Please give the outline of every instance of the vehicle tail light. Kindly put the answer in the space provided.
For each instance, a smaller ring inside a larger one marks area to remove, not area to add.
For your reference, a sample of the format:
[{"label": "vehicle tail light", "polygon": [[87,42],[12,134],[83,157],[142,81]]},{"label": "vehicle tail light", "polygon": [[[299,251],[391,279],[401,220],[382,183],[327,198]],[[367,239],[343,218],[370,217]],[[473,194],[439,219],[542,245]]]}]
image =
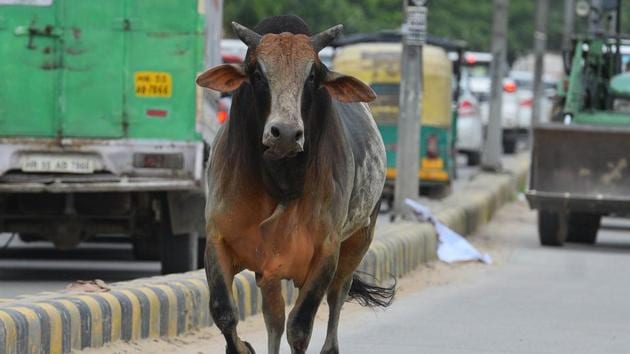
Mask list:
[{"label": "vehicle tail light", "polygon": [[468,65],[474,65],[477,61],[476,57],[474,54],[468,53],[466,54],[465,55],[465,60]]},{"label": "vehicle tail light", "polygon": [[228,113],[224,103],[220,102],[219,101],[219,105],[217,113],[217,119],[220,124],[222,124],[226,122],[228,118]]},{"label": "vehicle tail light", "polygon": [[222,110],[221,110],[217,112],[217,119],[222,125],[226,121],[228,117],[228,113],[226,111]]},{"label": "vehicle tail light", "polygon": [[147,168],[170,169],[182,169],[184,164],[184,159],[181,153],[158,154],[152,153],[135,153],[133,156],[133,166],[140,168]]},{"label": "vehicle tail light", "polygon": [[430,158],[435,158],[439,157],[439,151],[438,140],[437,136],[432,134],[433,135],[429,135],[427,139],[427,143],[426,156]]},{"label": "vehicle tail light", "polygon": [[517,85],[513,82],[509,81],[511,82],[508,82],[504,83],[503,88],[504,91],[508,93],[513,93],[517,91]]},{"label": "vehicle tail light", "polygon": [[530,99],[525,99],[520,102],[520,106],[523,107],[531,108],[533,104],[533,99],[529,98]]},{"label": "vehicle tail light", "polygon": [[474,115],[475,111],[473,103],[469,100],[465,99],[459,103],[458,110],[458,115],[461,117],[471,116]]}]

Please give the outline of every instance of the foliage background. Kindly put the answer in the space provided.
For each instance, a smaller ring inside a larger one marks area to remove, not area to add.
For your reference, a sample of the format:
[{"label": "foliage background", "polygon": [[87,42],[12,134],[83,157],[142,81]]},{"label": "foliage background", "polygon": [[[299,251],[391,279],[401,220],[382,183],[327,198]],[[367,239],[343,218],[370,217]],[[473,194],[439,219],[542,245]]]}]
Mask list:
[{"label": "foliage background", "polygon": [[[403,0],[225,0],[224,25],[227,36],[232,36],[229,24],[233,19],[251,28],[264,17],[280,14],[295,14],[301,16],[310,25],[313,32],[320,31],[338,23],[344,23],[346,34],[399,28],[402,18]],[[430,0],[428,30],[432,35],[448,38],[466,40],[470,50],[489,51],[492,20],[492,0]],[[533,39],[535,0],[510,0],[509,12],[508,57],[512,59],[531,51]],[[550,1],[548,39],[548,50],[559,52],[561,47],[563,19],[563,0]],[[621,17],[630,19],[630,6],[623,7],[624,13]],[[630,21],[626,21],[625,32],[630,32]],[[578,28],[584,28],[578,23]]]}]

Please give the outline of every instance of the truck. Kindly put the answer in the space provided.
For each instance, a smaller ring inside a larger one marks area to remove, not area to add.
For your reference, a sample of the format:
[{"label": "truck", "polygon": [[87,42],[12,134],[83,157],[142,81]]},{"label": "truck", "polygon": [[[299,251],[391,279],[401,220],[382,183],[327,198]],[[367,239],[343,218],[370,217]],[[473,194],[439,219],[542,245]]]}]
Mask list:
[{"label": "truck", "polygon": [[0,232],[15,233],[23,242],[50,241],[59,249],[71,249],[96,237],[126,236],[132,244],[134,256],[141,260],[160,260],[163,274],[197,269],[199,262],[199,248],[204,236],[204,218],[203,171],[210,144],[219,125],[215,118],[218,98],[195,87],[195,78],[204,67],[218,64],[222,21],[222,0],[122,0],[100,1],[66,0],[0,0],[0,117]]},{"label": "truck", "polygon": [[566,77],[561,86],[560,95],[552,122],[533,127],[533,144],[529,186],[526,195],[531,207],[538,210],[538,227],[540,243],[545,246],[562,246],[565,241],[587,244],[595,244],[602,217],[609,215],[623,217],[630,216],[630,72],[624,72],[624,65],[630,58],[624,58],[624,48],[628,47],[630,37],[619,34],[620,1],[593,1],[579,6],[582,14],[590,17],[588,34],[575,36],[571,50],[565,53]]}]

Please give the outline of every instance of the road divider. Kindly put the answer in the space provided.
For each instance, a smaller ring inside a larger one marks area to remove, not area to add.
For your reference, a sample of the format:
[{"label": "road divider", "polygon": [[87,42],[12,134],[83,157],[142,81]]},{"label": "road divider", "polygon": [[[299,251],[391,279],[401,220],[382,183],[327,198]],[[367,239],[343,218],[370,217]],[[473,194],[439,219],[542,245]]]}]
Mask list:
[{"label": "road divider", "polygon": [[[77,293],[67,292],[45,293],[0,301],[0,353],[13,354],[33,353],[50,354],[65,353],[88,347],[100,347],[107,343],[122,340],[126,341],[154,337],[175,336],[213,324],[208,307],[209,295],[204,272],[200,271],[141,279],[110,284],[110,291],[94,293]],[[505,173],[493,174],[481,173],[444,200],[429,205],[439,220],[457,232],[467,236],[488,221],[500,207],[514,199],[516,193],[524,188],[529,162],[527,153],[507,160]],[[359,269],[373,275],[378,279],[386,279],[392,275],[399,277],[414,270],[419,265],[436,259],[437,239],[434,228],[428,223],[402,221],[377,227],[377,235]],[[245,271],[236,276],[232,291],[242,319],[262,311],[262,300],[253,273]],[[288,304],[296,300],[297,292],[291,282],[284,281],[282,291]]]}]

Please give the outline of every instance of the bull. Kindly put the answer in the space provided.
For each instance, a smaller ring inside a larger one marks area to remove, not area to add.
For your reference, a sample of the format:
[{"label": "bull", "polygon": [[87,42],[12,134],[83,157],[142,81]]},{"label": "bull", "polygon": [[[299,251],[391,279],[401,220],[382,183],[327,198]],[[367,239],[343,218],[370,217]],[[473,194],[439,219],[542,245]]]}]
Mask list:
[{"label": "bull", "polygon": [[383,142],[366,103],[377,97],[370,87],[353,77],[330,71],[319,59],[318,52],[338,36],[344,27],[340,24],[313,36],[304,21],[295,16],[278,16],[264,20],[252,30],[233,22],[234,33],[249,47],[244,64],[223,64],[207,70],[196,79],[199,86],[222,92],[234,92],[229,119],[219,132],[211,150],[207,173],[206,234],[205,267],[210,293],[210,311],[215,323],[225,337],[227,353],[254,353],[252,346],[237,335],[238,311],[231,294],[234,275],[246,268],[256,273],[257,286],[261,289],[263,313],[268,335],[268,353],[278,353],[285,326],[285,304],[281,291],[281,279],[290,279],[299,289],[299,295],[287,321],[287,339],[293,353],[305,353],[309,343],[315,316],[325,295],[329,308],[328,330],[322,353],[339,353],[337,331],[341,308],[346,300],[353,299],[370,306],[388,306],[394,295],[394,287],[380,287],[360,277],[356,271],[373,238],[380,197],[385,181],[385,151]]}]

